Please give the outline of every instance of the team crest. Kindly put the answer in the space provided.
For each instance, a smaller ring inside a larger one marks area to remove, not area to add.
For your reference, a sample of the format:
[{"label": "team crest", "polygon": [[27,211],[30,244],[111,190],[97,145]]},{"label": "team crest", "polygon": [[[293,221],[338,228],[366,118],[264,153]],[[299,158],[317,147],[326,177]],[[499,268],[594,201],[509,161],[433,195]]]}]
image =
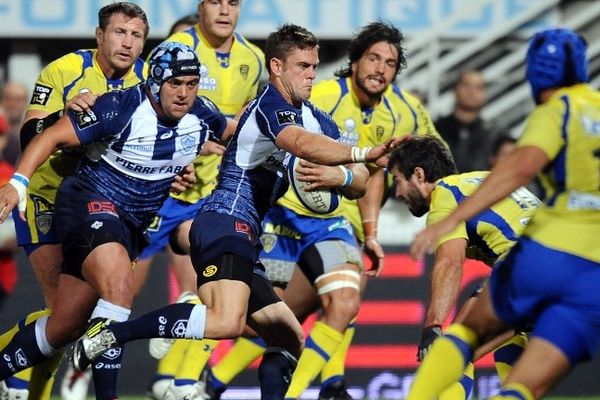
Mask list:
[{"label": "team crest", "polygon": [[49,233],[53,220],[53,216],[54,206],[42,197],[31,195],[31,199],[34,205],[35,224],[36,228],[40,232],[45,235]]},{"label": "team crest", "polygon": [[269,253],[272,251],[276,244],[277,240],[277,236],[272,234],[263,234],[261,237],[261,243],[265,252]]},{"label": "team crest", "polygon": [[249,71],[249,65],[245,64],[241,64],[239,70],[241,75],[244,80],[247,80],[248,75]]},{"label": "team crest", "polygon": [[102,353],[102,357],[103,357],[110,360],[114,360],[121,356],[121,353],[122,349],[117,347],[118,348],[112,348]]},{"label": "team crest", "polygon": [[385,130],[383,126],[377,126],[376,129],[376,135],[378,139],[381,139],[383,136]]},{"label": "team crest", "polygon": [[185,152],[188,153],[195,152],[196,147],[196,140],[193,136],[189,135],[186,136],[181,139],[181,144]]}]

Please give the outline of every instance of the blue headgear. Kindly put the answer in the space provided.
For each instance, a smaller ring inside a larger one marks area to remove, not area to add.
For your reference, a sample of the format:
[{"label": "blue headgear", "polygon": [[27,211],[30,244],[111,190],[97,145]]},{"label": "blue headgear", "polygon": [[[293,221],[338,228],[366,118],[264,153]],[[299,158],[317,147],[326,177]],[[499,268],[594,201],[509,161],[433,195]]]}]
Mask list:
[{"label": "blue headgear", "polygon": [[147,79],[147,84],[156,101],[160,101],[159,94],[162,84],[170,78],[180,76],[189,76],[191,75],[200,77],[201,65],[196,52],[190,47],[184,44],[172,42],[163,42],[153,50],[149,58],[149,75]]},{"label": "blue headgear", "polygon": [[586,56],[586,43],[584,39],[573,31],[566,29],[549,29],[535,34],[530,43],[527,53],[526,77],[530,84],[535,101],[539,103],[539,95],[543,90],[556,87],[567,86],[588,81],[588,72]]}]

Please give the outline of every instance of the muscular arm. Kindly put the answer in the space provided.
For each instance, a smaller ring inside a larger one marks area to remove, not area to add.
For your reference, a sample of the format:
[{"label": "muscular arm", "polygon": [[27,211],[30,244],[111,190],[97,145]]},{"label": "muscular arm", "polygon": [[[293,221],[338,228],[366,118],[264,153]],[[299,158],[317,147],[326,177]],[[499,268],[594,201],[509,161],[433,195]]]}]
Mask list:
[{"label": "muscular arm", "polygon": [[369,172],[367,168],[363,165],[354,163],[356,164],[352,164],[346,165],[346,168],[350,169],[353,175],[353,180],[351,185],[345,187],[341,187],[339,191],[343,196],[349,199],[355,199],[360,198],[365,195],[367,191],[367,187],[369,176]]},{"label": "muscular arm", "polygon": [[68,116],[63,116],[53,125],[45,130],[40,134],[34,137],[26,148],[16,168],[16,172],[30,178],[33,173],[57,148],[64,147],[71,147],[81,145],[79,140]]},{"label": "muscular arm", "polygon": [[426,327],[433,325],[442,325],[456,302],[463,272],[463,265],[465,257],[466,240],[462,238],[457,238],[446,241],[437,248],[435,255],[435,259],[430,282],[430,301],[427,310],[424,325]]},{"label": "muscular arm", "polygon": [[352,163],[351,152],[351,147],[340,143],[324,135],[313,133],[297,125],[290,125],[282,130],[277,136],[276,141],[277,146],[297,156],[302,159],[318,164],[334,166],[344,164]]},{"label": "muscular arm", "polygon": [[371,268],[365,271],[365,274],[369,276],[378,276],[384,268],[384,260],[385,254],[383,249],[377,239],[377,231],[379,215],[384,193],[384,173],[382,168],[369,167],[370,176],[367,183],[367,188],[366,195],[357,201],[361,218],[364,236],[364,251],[371,261]]}]

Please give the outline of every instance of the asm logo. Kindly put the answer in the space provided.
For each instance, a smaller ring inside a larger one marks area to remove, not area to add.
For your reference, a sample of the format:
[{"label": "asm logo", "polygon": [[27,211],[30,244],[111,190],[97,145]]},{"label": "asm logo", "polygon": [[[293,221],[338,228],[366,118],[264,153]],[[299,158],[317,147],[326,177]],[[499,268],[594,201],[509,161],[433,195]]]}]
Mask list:
[{"label": "asm logo", "polygon": [[116,208],[114,204],[108,201],[91,201],[87,203],[88,212],[91,214],[102,213],[117,214]]}]

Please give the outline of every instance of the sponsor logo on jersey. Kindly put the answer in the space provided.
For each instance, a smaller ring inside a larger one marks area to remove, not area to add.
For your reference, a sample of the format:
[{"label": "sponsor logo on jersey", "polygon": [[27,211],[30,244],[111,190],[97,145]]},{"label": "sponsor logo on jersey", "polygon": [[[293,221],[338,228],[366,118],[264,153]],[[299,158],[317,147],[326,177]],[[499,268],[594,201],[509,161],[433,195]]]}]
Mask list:
[{"label": "sponsor logo on jersey", "polygon": [[46,105],[48,101],[53,90],[52,88],[41,84],[36,84],[33,90],[33,94],[29,104],[36,105],[42,105],[42,106]]},{"label": "sponsor logo on jersey", "polygon": [[206,267],[205,267],[202,273],[203,276],[206,277],[211,277],[215,275],[218,271],[218,267],[215,265],[210,265]]},{"label": "sponsor logo on jersey", "polygon": [[249,71],[249,65],[245,64],[241,64],[239,69],[240,73],[240,74],[244,80],[247,80],[248,75]]},{"label": "sponsor logo on jersey", "polygon": [[291,124],[295,124],[296,122],[297,115],[294,111],[288,110],[278,110],[277,112],[276,110],[276,115],[279,125]]},{"label": "sponsor logo on jersey", "polygon": [[97,117],[93,111],[92,110],[89,110],[85,111],[76,113],[77,121],[76,120],[77,125],[80,130],[83,129],[93,126],[99,123],[99,121]]}]

